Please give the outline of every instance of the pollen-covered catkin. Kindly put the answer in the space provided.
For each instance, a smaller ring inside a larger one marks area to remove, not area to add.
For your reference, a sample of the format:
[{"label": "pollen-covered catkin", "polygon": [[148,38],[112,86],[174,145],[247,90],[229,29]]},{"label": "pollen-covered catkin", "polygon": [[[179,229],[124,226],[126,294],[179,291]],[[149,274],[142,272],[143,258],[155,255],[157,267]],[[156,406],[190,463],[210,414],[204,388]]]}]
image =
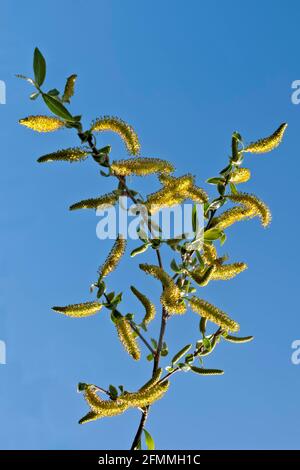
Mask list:
[{"label": "pollen-covered catkin", "polygon": [[121,236],[119,236],[115,242],[107,258],[104,263],[99,270],[99,275],[100,279],[104,278],[116,268],[119,262],[125,251],[126,245],[126,240]]},{"label": "pollen-covered catkin", "polygon": [[242,262],[237,262],[235,263],[217,266],[212,275],[211,279],[216,280],[228,280],[233,278],[242,272],[247,269],[247,264]]},{"label": "pollen-covered catkin", "polygon": [[159,174],[159,181],[166,187],[168,187],[176,190],[180,192],[186,191],[193,187],[194,185],[194,176],[190,174],[186,174],[182,176],[178,177],[163,174]]},{"label": "pollen-covered catkin", "polygon": [[139,267],[146,273],[151,275],[157,279],[163,284],[164,290],[161,296],[161,302],[164,307],[168,313],[173,314],[180,314],[185,313],[186,307],[184,302],[181,296],[181,292],[178,286],[174,282],[172,278],[161,268],[159,266],[146,264],[140,264]]},{"label": "pollen-covered catkin", "polygon": [[39,163],[59,161],[66,161],[71,163],[80,161],[85,160],[88,155],[88,152],[83,149],[79,147],[73,147],[75,148],[70,148],[61,150],[48,154],[42,156],[37,160]]},{"label": "pollen-covered catkin", "polygon": [[212,243],[204,243],[203,246],[203,252],[201,255],[203,260],[205,264],[211,264],[216,260],[217,256],[217,251],[215,247]]},{"label": "pollen-covered catkin", "polygon": [[69,210],[90,209],[94,209],[94,210],[107,208],[116,204],[118,200],[118,196],[115,193],[111,192],[97,198],[92,198],[80,201],[74,204],[69,207]]},{"label": "pollen-covered catkin", "polygon": [[99,302],[94,301],[96,302],[89,302],[77,304],[75,304],[59,307],[61,306],[57,306],[51,307],[54,311],[58,312],[70,317],[79,318],[90,316],[96,313],[102,308],[102,304]]},{"label": "pollen-covered catkin", "polygon": [[65,126],[64,122],[57,118],[49,116],[35,115],[37,116],[29,116],[25,118],[19,120],[19,123],[35,131],[44,133],[48,132],[52,132],[57,130]]},{"label": "pollen-covered catkin", "polygon": [[186,191],[175,190],[172,186],[166,186],[156,192],[152,193],[147,197],[146,208],[153,214],[159,210],[165,207],[171,207],[175,205],[180,204],[186,199]]},{"label": "pollen-covered catkin", "polygon": [[145,391],[146,390],[150,388],[158,382],[162,374],[162,368],[158,368],[154,373],[153,377],[142,386],[139,390],[139,392]]},{"label": "pollen-covered catkin", "polygon": [[255,214],[252,209],[244,207],[236,206],[225,211],[219,216],[214,219],[211,225],[212,228],[218,228],[222,230],[229,227],[236,222],[249,219],[255,217]]},{"label": "pollen-covered catkin", "polygon": [[169,387],[169,381],[164,381],[166,382],[158,383],[153,386],[142,391],[124,394],[121,398],[127,405],[129,407],[138,407],[142,408],[149,405],[162,398],[165,394]]},{"label": "pollen-covered catkin", "polygon": [[271,213],[269,208],[264,202],[254,195],[245,193],[239,193],[237,194],[232,194],[228,196],[231,201],[236,202],[243,205],[253,213],[251,214],[258,215],[261,220],[263,226],[266,227],[270,224],[271,220]]},{"label": "pollen-covered catkin", "polygon": [[75,81],[76,83],[77,76],[76,74],[72,74],[72,75],[68,77],[65,87],[62,99],[64,103],[65,102],[70,102],[70,98],[74,95]]},{"label": "pollen-covered catkin", "polygon": [[102,400],[97,394],[94,386],[90,385],[91,386],[87,386],[84,392],[84,397],[87,403],[90,407],[92,411],[98,415],[98,418],[105,417],[109,417],[117,415],[123,413],[129,406],[122,400]]},{"label": "pollen-covered catkin", "polygon": [[140,151],[140,145],[138,137],[133,128],[128,124],[119,118],[110,116],[105,116],[95,120],[92,125],[91,130],[98,132],[109,131],[117,133],[121,138],[125,144],[129,154],[134,155],[138,155]]},{"label": "pollen-covered catkin", "polygon": [[279,127],[273,134],[268,137],[264,138],[252,143],[244,149],[245,152],[254,153],[265,153],[271,151],[277,147],[280,143],[282,140],[285,131],[287,127],[287,123],[282,123]]},{"label": "pollen-covered catkin", "polygon": [[145,309],[145,315],[142,321],[142,323],[147,325],[154,319],[156,311],[155,306],[149,299],[148,297],[143,294],[137,289],[133,286],[131,286],[131,290],[133,293],[138,299],[141,302]]},{"label": "pollen-covered catkin", "polygon": [[250,179],[251,175],[251,171],[247,168],[238,168],[232,172],[229,180],[231,183],[238,184],[247,182]]},{"label": "pollen-covered catkin", "polygon": [[193,310],[198,313],[203,317],[213,322],[218,325],[225,330],[229,330],[235,332],[239,330],[239,324],[233,320],[224,312],[218,308],[206,301],[195,296],[189,299],[190,305]]},{"label": "pollen-covered catkin", "polygon": [[173,165],[167,161],[157,158],[135,158],[137,159],[125,160],[121,160],[112,162],[111,166],[111,170],[117,175],[124,176],[134,175],[139,176],[144,176],[150,174],[161,172],[162,173],[169,173],[174,171]]},{"label": "pollen-covered catkin", "polygon": [[140,350],[135,337],[131,328],[129,321],[125,317],[121,317],[116,320],[116,327],[118,334],[119,338],[125,349],[131,357],[135,360],[140,360]]},{"label": "pollen-covered catkin", "polygon": [[160,298],[161,303],[165,309],[169,314],[184,314],[186,311],[186,306],[184,300],[182,299],[180,289],[174,282],[171,286],[165,287],[163,292]]}]

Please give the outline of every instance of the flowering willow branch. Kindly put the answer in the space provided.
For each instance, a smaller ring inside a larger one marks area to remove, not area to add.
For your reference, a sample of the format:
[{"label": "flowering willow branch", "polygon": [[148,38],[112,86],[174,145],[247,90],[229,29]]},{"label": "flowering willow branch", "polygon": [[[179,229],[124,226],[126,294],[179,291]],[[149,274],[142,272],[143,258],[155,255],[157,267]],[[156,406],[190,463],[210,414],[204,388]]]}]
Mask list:
[{"label": "flowering willow branch", "polygon": [[[251,341],[253,336],[235,336],[240,327],[239,323],[229,315],[202,297],[202,289],[211,282],[230,280],[246,270],[248,264],[238,261],[227,263],[227,256],[219,256],[216,244],[218,239],[221,246],[226,242],[226,229],[237,222],[259,217],[263,228],[271,223],[271,213],[267,205],[255,195],[237,190],[239,185],[248,182],[251,177],[250,169],[242,167],[245,155],[270,152],[280,144],[287,126],[283,124],[270,136],[244,146],[241,134],[234,132],[232,136],[231,153],[227,166],[215,177],[210,178],[206,181],[217,189],[218,196],[211,200],[204,189],[197,185],[194,176],[189,173],[176,177],[173,164],[165,160],[140,156],[141,148],[138,136],[133,127],[118,117],[104,116],[93,121],[89,129],[84,131],[80,116],[73,115],[66,106],[70,104],[75,91],[76,74],[69,76],[62,94],[54,87],[46,93],[42,88],[46,75],[46,62],[39,50],[35,48],[33,65],[34,78],[18,75],[35,87],[36,91],[30,95],[31,99],[42,98],[52,116],[32,115],[19,120],[20,124],[37,132],[54,132],[60,129],[75,129],[82,146],[51,152],[38,158],[38,163],[61,162],[78,163],[90,157],[102,168],[100,172],[103,177],[111,177],[118,181],[117,188],[106,194],[86,199],[72,204],[70,210],[105,208],[116,205],[120,196],[127,196],[133,203],[150,213],[150,218],[143,217],[138,228],[138,236],[142,243],[131,252],[131,257],[140,256],[150,248],[156,252],[157,264],[140,263],[139,268],[161,285],[161,313],[158,340],[146,338],[153,323],[157,319],[155,303],[132,284],[131,292],[144,311],[142,321],[137,323],[133,314],[122,315],[120,307],[123,293],[108,292],[107,279],[117,267],[125,254],[127,240],[120,234],[116,239],[107,257],[98,270],[98,277],[91,287],[92,292],[96,290],[96,300],[63,306],[54,306],[53,310],[68,317],[79,318],[95,315],[104,307],[111,312],[112,324],[125,351],[135,360],[140,360],[142,354],[138,339],[144,344],[149,352],[147,359],[154,362],[149,380],[136,391],[129,391],[122,385],[117,388],[111,384],[108,389],[92,384],[80,383],[77,389],[82,392],[89,409],[88,413],[79,420],[81,424],[121,414],[133,407],[141,411],[140,421],[130,449],[141,449],[143,430],[148,441],[150,433],[144,429],[150,408],[156,401],[164,397],[170,385],[169,378],[179,371],[190,371],[201,376],[222,375],[224,370],[207,368],[204,363],[221,340],[239,344]],[[175,316],[182,317],[189,309],[199,315],[199,325],[200,337],[193,348],[191,344],[184,345],[174,355],[166,369],[167,373],[163,376],[160,364],[162,358],[168,355],[168,346],[164,340],[168,321]],[[153,230],[152,216],[162,209],[184,204],[188,199],[195,204],[192,216],[194,236],[193,240],[186,240],[185,235],[180,238],[164,240],[160,234],[160,226]],[[96,134],[107,131],[114,132],[121,138],[131,158],[110,161],[111,146],[98,148]],[[160,188],[144,197],[127,185],[127,176],[145,177],[150,174],[156,174]],[[170,264],[172,273],[168,272],[160,250],[163,244],[175,255]],[[199,232],[196,204],[202,204],[204,209],[205,225]],[[213,334],[207,334],[207,322],[214,323],[218,327]],[[225,204],[230,204],[229,208],[219,213]],[[141,228],[145,223],[150,236]],[[101,394],[106,395],[107,399],[102,399]]]}]

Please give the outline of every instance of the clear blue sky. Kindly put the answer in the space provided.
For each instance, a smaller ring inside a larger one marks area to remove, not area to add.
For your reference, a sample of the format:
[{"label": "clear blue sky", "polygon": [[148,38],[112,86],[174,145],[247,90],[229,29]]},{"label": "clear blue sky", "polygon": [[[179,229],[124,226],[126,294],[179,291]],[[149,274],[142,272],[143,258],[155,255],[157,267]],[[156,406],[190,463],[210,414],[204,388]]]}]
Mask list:
[{"label": "clear blue sky", "polygon": [[[300,78],[299,35],[300,4],[296,1],[176,1],[107,0],[23,2],[6,0],[1,3],[0,25],[1,59],[0,79],[7,84],[7,105],[0,105],[1,133],[1,167],[0,338],[7,343],[7,365],[0,365],[0,446],[4,449],[127,449],[137,426],[139,411],[132,410],[119,417],[79,426],[76,422],[87,410],[82,397],[75,392],[78,381],[93,382],[103,386],[124,384],[133,390],[147,379],[151,366],[143,361],[135,364],[121,349],[106,311],[88,319],[78,320],[65,318],[51,311],[50,306],[90,300],[89,287],[111,243],[98,241],[95,234],[97,219],[93,212],[68,213],[68,205],[83,198],[96,196],[111,189],[111,182],[100,177],[92,161],[79,165],[37,165],[36,158],[50,151],[78,144],[76,134],[70,130],[41,136],[19,126],[18,118],[45,112],[42,102],[29,102],[30,86],[14,77],[15,73],[31,73],[33,48],[37,45],[47,58],[48,69],[47,86],[62,88],[65,78],[73,72],[79,75],[73,110],[83,115],[86,127],[98,115],[115,114],[131,122],[139,132],[144,155],[171,159],[175,162],[178,174],[188,171],[197,174],[198,183],[216,174],[226,163],[232,131],[237,130],[249,141],[270,134],[282,121],[290,124],[283,145],[271,154],[248,157],[246,164],[254,175],[245,190],[254,192],[269,204],[273,213],[271,229],[262,230],[257,220],[231,228],[224,250],[233,260],[248,262],[249,269],[230,283],[215,282],[206,288],[205,298],[221,307],[241,323],[241,334],[253,334],[256,341],[245,345],[221,344],[205,365],[225,369],[224,377],[202,378],[193,374],[176,375],[166,398],[153,407],[147,428],[155,438],[158,448],[198,449],[299,448],[299,403],[300,367],[291,364],[291,341],[300,338],[298,293],[299,289],[298,211],[300,106],[291,104],[291,82]],[[133,276],[140,289],[158,295],[157,283],[140,275],[136,262],[126,259],[108,281],[117,290],[127,289]],[[197,337],[198,317],[191,314],[170,321],[166,340],[176,349]],[[112,143],[114,157],[125,157],[124,149],[116,137],[104,136],[103,144]],[[137,305],[131,295],[126,294],[122,311],[134,311]],[[135,180],[138,188],[149,191],[154,181],[147,183]]]}]

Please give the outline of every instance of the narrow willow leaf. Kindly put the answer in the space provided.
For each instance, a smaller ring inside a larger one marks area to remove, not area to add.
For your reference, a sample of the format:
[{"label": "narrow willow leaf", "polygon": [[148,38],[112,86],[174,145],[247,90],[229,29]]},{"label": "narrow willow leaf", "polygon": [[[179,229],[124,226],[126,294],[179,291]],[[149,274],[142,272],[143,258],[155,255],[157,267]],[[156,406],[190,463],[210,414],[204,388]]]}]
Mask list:
[{"label": "narrow willow leaf", "polygon": [[155,450],[155,443],[152,437],[149,432],[145,429],[144,428],[145,442],[148,449],[149,450]]},{"label": "narrow willow leaf", "polygon": [[96,313],[102,308],[102,304],[99,302],[85,302],[87,303],[74,304],[66,306],[56,306],[52,307],[53,310],[60,313],[64,314],[64,315],[76,318],[86,317],[92,315]]},{"label": "narrow willow leaf", "polygon": [[172,365],[176,364],[190,349],[192,346],[191,344],[187,344],[187,345],[183,347],[180,351],[175,354],[171,361]]},{"label": "narrow willow leaf", "polygon": [[66,120],[67,121],[74,121],[74,118],[61,102],[60,102],[55,98],[49,95],[45,94],[42,95],[42,96],[45,103],[52,112],[56,115]]}]

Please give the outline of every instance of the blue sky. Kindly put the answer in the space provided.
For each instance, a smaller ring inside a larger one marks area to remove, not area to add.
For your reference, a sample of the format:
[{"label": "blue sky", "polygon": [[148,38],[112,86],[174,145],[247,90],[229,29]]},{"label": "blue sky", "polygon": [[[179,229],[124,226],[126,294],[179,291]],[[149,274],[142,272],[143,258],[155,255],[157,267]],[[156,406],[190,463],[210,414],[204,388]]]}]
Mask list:
[{"label": "blue sky", "polygon": [[[38,45],[48,60],[47,86],[62,88],[66,77],[72,73],[79,74],[72,110],[81,114],[87,128],[92,119],[103,114],[117,115],[133,124],[141,138],[143,155],[170,159],[175,163],[178,175],[188,171],[197,175],[198,185],[224,167],[230,148],[231,133],[237,129],[248,142],[269,134],[282,122],[289,122],[283,145],[271,154],[247,157],[246,163],[254,175],[244,190],[256,193],[270,205],[273,215],[271,229],[262,230],[257,220],[230,228],[228,241],[222,250],[234,260],[247,262],[250,268],[233,282],[209,284],[203,296],[229,313],[241,323],[241,334],[253,334],[256,341],[245,345],[221,344],[206,362],[207,366],[225,369],[225,376],[208,378],[183,373],[175,376],[167,396],[153,407],[147,427],[154,437],[159,449],[299,449],[299,403],[300,367],[291,363],[291,342],[300,338],[298,297],[299,259],[298,242],[299,130],[300,107],[291,103],[291,82],[300,78],[299,59],[299,2],[270,0],[240,2],[231,0],[203,2],[112,0],[22,2],[2,1],[0,18],[1,62],[0,77],[7,85],[7,105],[0,105],[2,145],[1,152],[0,338],[7,344],[7,365],[0,365],[0,447],[4,449],[127,449],[137,427],[140,412],[132,410],[119,417],[79,426],[76,421],[87,411],[83,398],[76,393],[76,383],[85,381],[105,386],[123,384],[134,390],[148,378],[151,366],[144,361],[135,363],[123,353],[106,311],[90,318],[79,320],[64,318],[51,311],[50,306],[90,300],[89,286],[112,243],[98,240],[95,234],[97,219],[93,212],[70,213],[67,209],[71,203],[112,190],[111,181],[100,177],[92,161],[77,165],[37,165],[36,160],[40,155],[79,143],[73,130],[41,136],[19,126],[18,119],[30,114],[46,113],[41,101],[28,101],[30,86],[14,77],[15,73],[31,74],[33,48]],[[140,275],[137,264],[127,257],[108,281],[117,290],[126,290],[134,277],[136,285],[157,297],[159,292],[155,282]],[[169,322],[167,339],[173,353],[189,341],[197,339],[198,318],[191,313],[182,318],[174,318]],[[112,143],[114,157],[125,157],[125,152],[117,137],[107,135],[100,140],[104,144]],[[133,182],[141,191],[153,190],[154,179]],[[124,312],[136,310],[134,299],[127,293],[122,307]]]}]

